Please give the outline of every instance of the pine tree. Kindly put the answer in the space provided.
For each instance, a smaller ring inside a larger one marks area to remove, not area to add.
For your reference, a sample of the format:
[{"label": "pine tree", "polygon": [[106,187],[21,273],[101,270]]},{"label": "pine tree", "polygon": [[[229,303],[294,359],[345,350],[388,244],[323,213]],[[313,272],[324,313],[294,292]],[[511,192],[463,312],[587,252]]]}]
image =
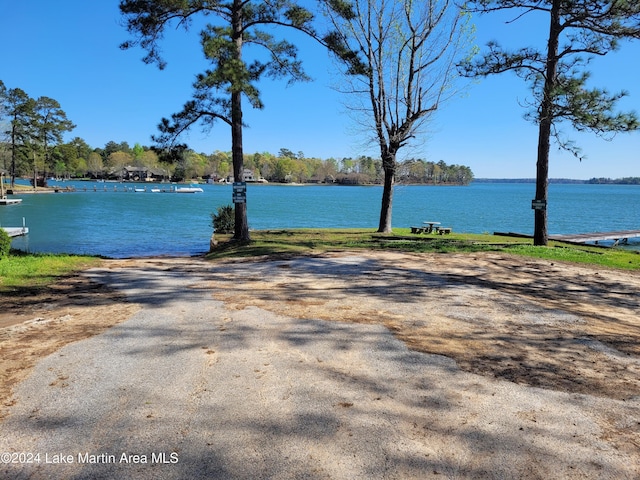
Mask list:
[{"label": "pine tree", "polygon": [[11,149],[11,164],[10,168],[11,186],[14,188],[17,169],[20,161],[24,160],[25,148],[29,143],[34,134],[33,129],[33,120],[35,116],[35,109],[36,101],[28,96],[28,94],[21,89],[17,88],[9,89],[3,88],[0,100],[8,128],[7,134]]},{"label": "pine tree", "polygon": [[471,76],[483,76],[512,71],[529,83],[533,94],[532,110],[525,116],[539,126],[537,160],[536,200],[540,207],[535,209],[534,245],[548,245],[547,214],[549,155],[551,138],[555,138],[560,148],[568,150],[580,158],[581,151],[574,143],[565,139],[560,128],[561,122],[568,122],[578,131],[591,131],[599,135],[636,130],[640,125],[635,113],[614,113],[615,103],[627,93],[623,92],[611,94],[607,90],[587,87],[589,73],[584,69],[592,57],[605,55],[618,48],[620,40],[640,38],[640,3],[634,0],[470,0],[468,6],[472,12],[487,13],[499,11],[513,11],[514,23],[525,16],[544,15],[548,20],[549,28],[545,51],[529,47],[509,52],[495,42],[489,43],[487,52],[480,59],[468,62],[463,67],[465,74]]},{"label": "pine tree", "polygon": [[[308,80],[298,59],[296,46],[284,40],[277,41],[269,31],[274,27],[284,27],[304,32],[320,40],[311,26],[314,15],[291,0],[279,0],[264,2],[246,0],[216,1],[188,0],[121,0],[120,9],[126,19],[128,31],[138,37],[121,45],[124,49],[139,45],[148,52],[143,61],[164,67],[165,63],[160,54],[159,42],[166,27],[174,23],[186,27],[197,17],[211,17],[215,22],[206,25],[200,33],[203,52],[213,67],[197,76],[193,98],[185,104],[181,111],[162,121],[159,127],[161,134],[153,139],[160,143],[169,143],[175,140],[186,130],[198,122],[209,128],[217,121],[225,122],[231,128],[233,174],[236,181],[242,181],[244,166],[243,143],[243,98],[247,99],[253,108],[263,108],[256,82],[264,77],[288,78],[290,82]],[[235,203],[235,239],[245,241],[250,240],[245,203]],[[247,62],[243,55],[247,46],[260,47],[267,52],[268,60]]]},{"label": "pine tree", "polygon": [[75,125],[68,119],[59,102],[49,97],[39,97],[35,102],[35,108],[33,120],[34,138],[35,142],[42,147],[44,155],[44,163],[45,169],[54,170],[51,155],[51,146],[61,143],[63,138],[64,133],[74,129]]}]

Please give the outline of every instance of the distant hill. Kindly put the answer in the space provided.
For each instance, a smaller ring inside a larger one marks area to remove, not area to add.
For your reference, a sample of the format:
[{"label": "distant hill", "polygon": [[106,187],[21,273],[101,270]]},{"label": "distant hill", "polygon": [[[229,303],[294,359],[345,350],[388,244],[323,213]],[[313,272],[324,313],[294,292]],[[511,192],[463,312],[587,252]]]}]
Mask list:
[{"label": "distant hill", "polygon": [[593,178],[586,182],[592,184],[608,184],[631,185],[640,185],[640,177],[625,177],[620,179],[600,178]]},{"label": "distant hill", "polygon": [[[501,179],[485,178],[476,178],[472,181],[475,183],[536,183],[536,178],[516,178],[518,179],[510,178]],[[549,183],[560,184],[580,184],[591,183],[587,180],[565,179],[561,178],[559,179],[549,179]]]},{"label": "distant hill", "polygon": [[[617,179],[605,178],[594,178],[587,180],[567,179],[563,178],[549,179],[549,184],[597,184],[620,185],[640,185],[640,177],[625,177]],[[516,179],[510,178],[503,179],[483,178],[476,178],[472,181],[475,183],[534,183],[536,182],[535,178],[520,178]]]}]

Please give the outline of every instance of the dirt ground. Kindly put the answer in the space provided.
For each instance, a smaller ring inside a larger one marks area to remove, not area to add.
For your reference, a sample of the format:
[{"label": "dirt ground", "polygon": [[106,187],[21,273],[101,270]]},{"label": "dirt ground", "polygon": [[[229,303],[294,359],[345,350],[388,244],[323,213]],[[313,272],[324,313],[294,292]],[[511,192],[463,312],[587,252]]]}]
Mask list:
[{"label": "dirt ground", "polygon": [[1,294],[0,299],[0,420],[7,414],[7,407],[12,406],[11,392],[13,387],[27,376],[38,360],[51,354],[67,344],[93,336],[118,323],[127,319],[138,310],[137,306],[126,302],[122,297],[105,286],[93,283],[83,276],[75,276],[62,279],[57,285],[48,288],[16,294]]},{"label": "dirt ground", "polygon": [[[105,260],[105,266],[115,268],[148,265],[187,272],[197,263],[198,274],[208,270],[205,286],[230,309],[241,309],[250,305],[292,317],[384,324],[413,349],[452,357],[463,370],[541,388],[626,400],[640,396],[640,273],[534,260],[494,253],[472,254],[410,254],[386,252],[355,252],[278,259],[238,260],[207,264],[200,259],[169,259]],[[4,414],[11,403],[11,387],[28,375],[35,362],[66,344],[94,335],[132,316],[138,308],[107,288],[81,276],[64,279],[59,285],[28,296],[1,296],[0,301],[0,399]],[[634,425],[624,437],[640,449],[640,425]]]}]

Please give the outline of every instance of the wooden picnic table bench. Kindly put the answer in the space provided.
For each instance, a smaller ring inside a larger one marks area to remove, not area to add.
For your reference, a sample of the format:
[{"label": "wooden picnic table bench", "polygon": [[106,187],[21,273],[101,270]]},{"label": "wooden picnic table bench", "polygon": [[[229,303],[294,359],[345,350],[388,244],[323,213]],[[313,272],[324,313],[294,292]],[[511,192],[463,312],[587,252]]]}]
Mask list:
[{"label": "wooden picnic table bench", "polygon": [[415,234],[432,233],[443,234],[447,234],[451,233],[452,229],[451,227],[440,227],[441,222],[433,221],[424,221],[425,226],[421,227],[417,226],[411,226],[411,233]]},{"label": "wooden picnic table bench", "polygon": [[424,221],[423,223],[426,225],[428,225],[428,227],[425,227],[425,233],[431,233],[434,231],[434,227],[437,228],[441,223],[442,222],[432,221]]},{"label": "wooden picnic table bench", "polygon": [[427,226],[422,227],[416,226],[411,226],[411,233],[415,234],[430,233],[436,233],[441,235],[448,234],[452,232],[452,227],[440,227],[440,222],[432,221],[426,221],[422,222]]}]

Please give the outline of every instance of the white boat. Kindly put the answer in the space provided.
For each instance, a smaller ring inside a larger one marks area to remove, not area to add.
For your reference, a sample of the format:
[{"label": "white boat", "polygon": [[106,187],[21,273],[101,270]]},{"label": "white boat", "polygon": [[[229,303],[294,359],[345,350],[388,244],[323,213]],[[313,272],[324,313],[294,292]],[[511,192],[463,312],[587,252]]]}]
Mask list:
[{"label": "white boat", "polygon": [[204,192],[202,188],[191,185],[192,186],[186,187],[176,187],[174,191],[177,193],[200,193]]},{"label": "white boat", "polygon": [[134,187],[134,192],[146,192],[146,187],[142,188],[138,187]]},{"label": "white boat", "polygon": [[161,192],[160,188],[154,187],[152,189],[151,187],[151,192],[154,193],[159,193]]}]

